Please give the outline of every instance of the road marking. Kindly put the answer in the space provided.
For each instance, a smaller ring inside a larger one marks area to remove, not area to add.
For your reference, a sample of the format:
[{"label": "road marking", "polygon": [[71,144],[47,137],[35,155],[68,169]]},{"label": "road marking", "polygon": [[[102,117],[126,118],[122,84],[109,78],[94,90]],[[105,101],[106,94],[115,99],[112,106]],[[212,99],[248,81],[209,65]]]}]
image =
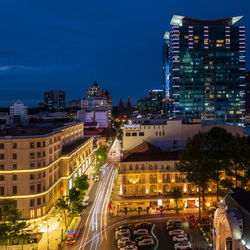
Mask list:
[{"label": "road marking", "polygon": [[155,227],[155,224],[154,224],[151,230],[151,232],[154,237],[156,241],[156,247],[155,245],[154,250],[156,250],[158,247],[159,243],[158,239],[154,233],[153,231]]}]

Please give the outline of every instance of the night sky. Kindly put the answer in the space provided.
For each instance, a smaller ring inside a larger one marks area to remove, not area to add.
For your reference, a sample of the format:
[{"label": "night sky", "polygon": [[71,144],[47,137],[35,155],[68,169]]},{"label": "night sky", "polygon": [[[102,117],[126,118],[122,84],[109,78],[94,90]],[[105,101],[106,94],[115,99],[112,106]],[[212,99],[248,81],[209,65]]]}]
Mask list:
[{"label": "night sky", "polygon": [[169,29],[169,24],[173,14],[205,19],[215,19],[233,16],[244,15],[244,18],[237,24],[246,25],[247,69],[250,69],[250,0],[195,0],[190,1],[184,0],[173,1],[165,0],[129,0],[125,1],[119,0],[82,0],[76,1],[34,0],[30,1],[20,0],[1,0],[0,9],[0,106],[8,106],[20,98],[28,106],[35,106],[43,100],[43,92],[52,89],[61,89],[66,91],[67,100],[78,99],[84,96],[87,89],[96,79],[103,89],[109,89],[115,104],[119,101],[120,95],[125,99],[130,95],[133,103],[147,94],[148,88],[162,88],[162,38],[165,31]]}]

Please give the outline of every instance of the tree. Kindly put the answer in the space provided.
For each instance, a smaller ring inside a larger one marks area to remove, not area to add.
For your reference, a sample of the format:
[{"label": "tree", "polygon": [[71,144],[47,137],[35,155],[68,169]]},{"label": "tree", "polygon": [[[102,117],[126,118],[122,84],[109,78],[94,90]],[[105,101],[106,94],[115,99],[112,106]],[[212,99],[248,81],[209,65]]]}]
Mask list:
[{"label": "tree", "polygon": [[68,201],[68,198],[67,197],[64,197],[60,198],[56,201],[55,206],[58,209],[63,211],[65,220],[65,226],[67,230],[67,211],[71,210],[70,209]]},{"label": "tree", "polygon": [[25,244],[29,242],[30,238],[30,230],[27,229],[28,225],[27,226],[26,222],[21,221],[21,213],[16,207],[16,202],[13,200],[1,200],[0,203],[0,244],[2,245],[15,244]]},{"label": "tree", "polygon": [[142,210],[141,206],[140,208],[139,206],[137,209],[138,214],[140,215],[140,214]]},{"label": "tree", "polygon": [[84,174],[83,175],[75,178],[74,183],[75,187],[81,191],[82,192],[83,192],[89,188],[88,177],[88,175]]},{"label": "tree", "polygon": [[176,206],[176,211],[178,211],[178,203],[179,199],[183,198],[182,197],[182,194],[180,190],[178,188],[174,188],[172,192],[171,193],[171,197],[175,200]]},{"label": "tree", "polygon": [[190,138],[187,140],[186,147],[184,151],[180,152],[179,157],[180,160],[177,166],[178,171],[185,173],[188,181],[198,186],[199,196],[199,219],[201,215],[200,210],[200,197],[202,192],[203,202],[203,209],[205,209],[205,192],[207,188],[208,184],[212,179],[212,175],[210,169],[211,164],[211,160],[209,159],[207,151],[206,152],[207,146],[207,133],[199,133]]},{"label": "tree", "polygon": [[128,208],[126,207],[125,206],[123,211],[126,216],[128,213]]},{"label": "tree", "polygon": [[107,161],[107,149],[105,147],[101,147],[95,151],[96,161],[96,166],[97,172],[101,166]]},{"label": "tree", "polygon": [[82,202],[83,196],[84,195],[82,191],[75,187],[74,187],[69,190],[69,194],[68,198],[70,203],[70,210],[72,214],[82,213],[81,212],[84,207]]},{"label": "tree", "polygon": [[150,208],[148,205],[146,208],[147,216],[149,214]]},{"label": "tree", "polygon": [[212,173],[212,180],[216,182],[217,190],[217,202],[219,199],[219,183],[221,175],[221,171],[227,169],[230,165],[230,146],[232,142],[233,138],[232,134],[227,132],[224,128],[214,127],[207,134],[207,143],[206,150],[211,163],[210,170]]}]

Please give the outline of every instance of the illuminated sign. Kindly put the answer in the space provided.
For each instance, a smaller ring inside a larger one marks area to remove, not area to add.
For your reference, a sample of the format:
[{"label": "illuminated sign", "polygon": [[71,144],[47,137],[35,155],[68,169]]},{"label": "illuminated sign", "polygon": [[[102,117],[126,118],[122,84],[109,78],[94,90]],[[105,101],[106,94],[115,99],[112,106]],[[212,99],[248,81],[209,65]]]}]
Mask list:
[{"label": "illuminated sign", "polygon": [[125,123],[124,128],[140,128],[140,124],[126,124]]}]

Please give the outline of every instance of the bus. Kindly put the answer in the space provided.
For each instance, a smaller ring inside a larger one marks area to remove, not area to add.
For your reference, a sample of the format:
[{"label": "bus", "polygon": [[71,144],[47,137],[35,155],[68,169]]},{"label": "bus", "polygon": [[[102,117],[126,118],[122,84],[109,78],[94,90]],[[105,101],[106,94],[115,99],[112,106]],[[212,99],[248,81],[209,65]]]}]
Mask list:
[{"label": "bus", "polygon": [[66,232],[66,243],[72,245],[70,244],[74,244],[76,241],[81,228],[81,217],[79,216],[75,216],[77,217],[74,217],[67,231]]}]

